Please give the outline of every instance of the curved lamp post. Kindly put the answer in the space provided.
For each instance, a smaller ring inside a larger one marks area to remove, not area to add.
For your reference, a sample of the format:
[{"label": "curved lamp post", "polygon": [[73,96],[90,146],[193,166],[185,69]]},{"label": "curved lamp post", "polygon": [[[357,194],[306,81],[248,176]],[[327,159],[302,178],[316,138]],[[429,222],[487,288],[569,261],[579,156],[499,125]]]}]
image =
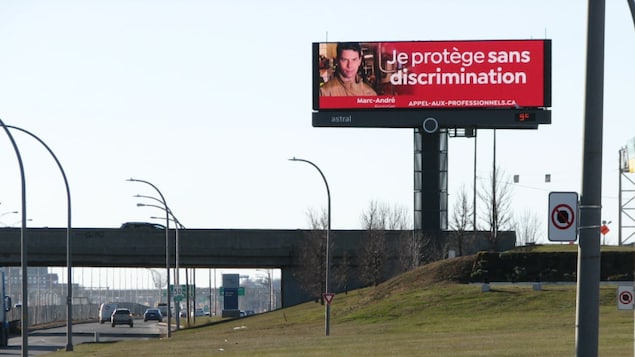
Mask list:
[{"label": "curved lamp post", "polygon": [[15,141],[8,128],[0,118],[0,124],[4,129],[11,142],[17,157],[21,176],[21,210],[22,214],[21,235],[21,253],[22,295],[23,299],[22,304],[21,318],[22,344],[22,357],[28,357],[28,334],[24,332],[28,331],[28,292],[27,285],[28,281],[27,276],[28,257],[27,253],[26,234],[26,188],[24,168],[20,152]]},{"label": "curved lamp post", "polygon": [[170,275],[169,252],[169,211],[168,206],[163,195],[159,189],[153,184],[148,181],[130,178],[126,181],[134,182],[138,182],[146,184],[150,186],[158,193],[161,198],[161,202],[165,211],[165,234],[166,256],[166,263],[167,285],[167,308],[168,312],[167,331],[167,337],[170,338],[171,336],[171,306]]},{"label": "curved lamp post", "polygon": [[[51,155],[59,168],[64,180],[67,196],[67,288],[67,340],[66,351],[73,351],[72,338],[72,274],[71,251],[71,199],[69,185],[64,169],[54,153],[47,144],[36,135],[29,131],[22,128],[4,124],[0,119],[0,124],[2,125],[12,141],[19,158],[22,175],[22,179],[24,182],[24,176],[22,164],[17,147],[10,134],[8,129],[15,129],[27,134],[42,144]],[[22,217],[22,267],[22,297],[23,295],[22,331],[27,331],[28,318],[27,305],[28,296],[27,293],[27,269],[28,265],[26,249],[26,245],[24,239],[24,233],[26,222],[26,211],[25,186],[23,181],[23,187],[22,198],[23,202]],[[28,340],[23,332],[23,354],[28,356]]]},{"label": "curved lamp post", "polygon": [[[18,127],[8,125],[5,127],[18,130],[29,135],[43,145],[53,158],[57,165],[62,175],[64,182],[67,195],[67,227],[66,242],[67,248],[66,252],[67,256],[67,299],[66,303],[67,311],[67,340],[66,351],[73,351],[72,336],[72,271],[71,228],[71,196],[68,181],[64,170],[60,162],[54,153],[46,143],[37,136],[29,131]],[[22,218],[23,222],[29,220],[23,216]]]},{"label": "curved lamp post", "polygon": [[[1,214],[0,213],[0,218],[4,217],[6,215],[13,214],[17,214],[20,212],[16,211],[7,211],[9,212],[5,212]],[[8,227],[8,225],[2,222],[0,222],[1,223],[2,223],[6,226]]]},{"label": "curved lamp post", "polygon": [[[322,172],[319,167],[310,161],[303,159],[293,157],[288,161],[298,161],[307,163],[311,165],[316,169],[317,169],[324,181],[326,187],[328,204],[328,214],[326,238],[326,251],[325,258],[326,262],[325,271],[325,294],[329,294],[329,273],[330,257],[329,253],[330,249],[330,241],[331,219],[331,201],[330,192],[327,180]],[[330,331],[330,304],[327,302],[325,305],[325,335],[329,337]]]}]

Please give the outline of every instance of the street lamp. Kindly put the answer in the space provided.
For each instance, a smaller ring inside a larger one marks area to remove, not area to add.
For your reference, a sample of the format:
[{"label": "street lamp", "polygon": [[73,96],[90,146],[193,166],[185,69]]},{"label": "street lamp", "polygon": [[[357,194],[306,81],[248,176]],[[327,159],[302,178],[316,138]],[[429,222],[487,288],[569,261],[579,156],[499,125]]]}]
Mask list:
[{"label": "street lamp", "polygon": [[[33,133],[25,129],[16,126],[6,125],[0,119],[0,125],[3,126],[7,134],[12,142],[17,155],[20,167],[22,182],[22,209],[21,240],[22,252],[21,256],[22,264],[22,291],[23,301],[22,324],[22,331],[27,331],[28,319],[28,293],[27,288],[28,280],[27,273],[28,261],[27,257],[25,232],[26,228],[26,195],[24,171],[19,151],[15,142],[8,129],[15,129],[27,134],[42,144],[52,157],[56,163],[62,175],[65,185],[67,200],[67,227],[66,234],[67,276],[67,297],[66,301],[67,315],[67,327],[66,331],[67,339],[66,351],[73,351],[72,336],[72,273],[71,230],[71,197],[69,185],[65,172],[60,162],[55,154],[52,150],[43,140]],[[22,332],[22,354],[28,356],[28,341],[27,334]]]},{"label": "street lamp", "polygon": [[161,198],[161,202],[163,205],[165,213],[165,234],[166,256],[166,263],[167,285],[167,294],[166,292],[167,300],[168,319],[167,324],[167,337],[170,338],[171,336],[171,308],[170,275],[169,252],[169,211],[168,206],[163,195],[159,189],[153,184],[147,181],[133,178],[130,178],[126,181],[135,182],[140,182],[148,185],[152,187],[158,193]]},{"label": "street lamp", "polygon": [[[330,192],[327,180],[322,172],[319,167],[310,161],[303,159],[293,157],[288,161],[298,161],[307,163],[311,165],[318,170],[325,184],[327,193],[328,208],[327,212],[327,218],[326,247],[326,251],[325,258],[326,262],[325,273],[325,297],[329,292],[329,268],[330,260],[329,253],[331,222],[331,201]],[[329,337],[330,331],[330,303],[327,301],[325,305],[325,335]]]},{"label": "street lamp", "polygon": [[[5,212],[1,214],[0,213],[0,218],[4,217],[5,215],[12,214],[17,214],[20,212],[16,211],[8,211],[10,212]],[[3,223],[5,227],[10,227],[2,222],[0,222],[1,223]]]}]

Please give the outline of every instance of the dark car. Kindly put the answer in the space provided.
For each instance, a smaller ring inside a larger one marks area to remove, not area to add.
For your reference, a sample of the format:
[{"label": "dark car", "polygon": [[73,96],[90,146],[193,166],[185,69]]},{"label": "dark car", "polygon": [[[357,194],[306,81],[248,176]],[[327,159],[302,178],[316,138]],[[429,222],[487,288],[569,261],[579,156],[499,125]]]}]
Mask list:
[{"label": "dark car", "polygon": [[164,230],[165,228],[166,227],[160,224],[145,222],[126,222],[121,225],[120,229],[135,229]]},{"label": "dark car", "polygon": [[129,325],[132,329],[133,325],[133,318],[132,314],[129,309],[125,308],[118,308],[112,313],[111,318],[111,324],[113,328],[117,325],[124,324]]},{"label": "dark car", "polygon": [[155,320],[161,322],[162,322],[163,316],[160,311],[159,309],[147,309],[144,313],[144,322],[146,322],[150,320]]}]

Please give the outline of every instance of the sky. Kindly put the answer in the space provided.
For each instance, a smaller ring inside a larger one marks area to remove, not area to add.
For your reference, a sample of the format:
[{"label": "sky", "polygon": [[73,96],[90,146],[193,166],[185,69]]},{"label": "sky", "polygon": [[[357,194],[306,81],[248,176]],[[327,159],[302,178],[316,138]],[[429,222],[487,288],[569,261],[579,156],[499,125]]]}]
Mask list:
[{"label": "sky", "polygon": [[[155,204],[133,195],[158,195],[149,185],[125,181],[130,177],[151,182],[162,192],[170,209],[186,228],[258,229],[309,229],[307,211],[326,209],[326,189],[318,172],[307,163],[287,161],[293,156],[318,164],[328,182],[332,198],[332,229],[361,229],[361,215],[373,201],[413,210],[413,129],[345,128],[313,128],[311,124],[311,43],[323,41],[368,41],[538,39],[552,39],[552,123],[533,130],[496,130],[496,164],[507,176],[519,175],[520,182],[512,185],[513,213],[532,212],[540,219],[543,232],[537,241],[546,243],[548,195],[551,191],[581,191],[584,120],[587,2],[539,0],[525,2],[498,0],[407,1],[284,1],[106,0],[83,1],[5,0],[0,3],[0,117],[6,124],[26,129],[41,138],[57,156],[68,178],[72,201],[72,226],[114,228],[127,221],[152,221],[151,217],[164,215],[159,209],[137,206],[138,202]],[[618,152],[635,133],[631,107],[635,80],[635,29],[626,1],[607,1],[603,141],[602,218],[614,222],[605,242],[617,243],[618,197]],[[25,167],[27,204],[26,213],[28,227],[66,227],[66,188],[56,164],[43,146],[29,136],[13,131]],[[0,135],[0,226],[20,226],[21,212],[20,177],[16,156],[5,134]],[[461,187],[472,190],[474,139],[451,138],[449,142],[449,177],[450,211]],[[489,179],[493,158],[492,130],[478,131],[476,172],[478,181]],[[551,174],[551,183],[544,183],[545,174]]]}]

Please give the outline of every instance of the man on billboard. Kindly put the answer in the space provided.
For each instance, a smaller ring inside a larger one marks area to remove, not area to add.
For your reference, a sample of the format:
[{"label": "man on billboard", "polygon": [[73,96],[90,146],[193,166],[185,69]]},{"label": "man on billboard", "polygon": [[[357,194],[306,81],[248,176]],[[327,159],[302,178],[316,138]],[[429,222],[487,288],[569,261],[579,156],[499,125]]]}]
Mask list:
[{"label": "man on billboard", "polygon": [[362,62],[362,49],[360,43],[350,42],[342,42],[337,45],[336,69],[333,77],[328,80],[325,84],[320,87],[320,96],[377,96],[376,92],[371,86],[364,82],[359,73],[359,69]]}]

